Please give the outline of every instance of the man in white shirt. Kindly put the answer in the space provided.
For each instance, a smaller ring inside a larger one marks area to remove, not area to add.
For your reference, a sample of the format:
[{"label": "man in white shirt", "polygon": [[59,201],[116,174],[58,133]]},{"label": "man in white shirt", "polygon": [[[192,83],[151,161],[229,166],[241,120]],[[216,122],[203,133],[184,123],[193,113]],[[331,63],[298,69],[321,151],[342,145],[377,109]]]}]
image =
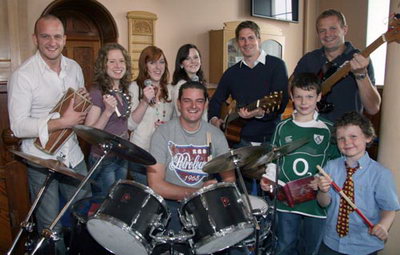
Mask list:
[{"label": "man in white shirt", "polygon": [[[32,38],[34,43],[37,47],[37,52],[22,64],[11,76],[8,86],[8,105],[11,129],[16,136],[22,139],[22,151],[44,159],[58,159],[67,166],[72,168],[78,173],[86,175],[87,170],[83,155],[75,135],[69,138],[54,155],[45,153],[36,148],[33,142],[38,136],[43,147],[47,142],[50,133],[57,130],[70,128],[85,121],[86,113],[74,111],[72,100],[62,117],[59,113],[49,113],[70,87],[76,90],[84,96],[88,96],[84,86],[83,74],[79,65],[74,61],[61,55],[66,41],[63,24],[57,17],[49,15],[38,18],[35,24],[35,31]],[[60,211],[59,192],[67,200],[73,195],[79,183],[67,177],[56,175],[45,192],[35,211],[38,233],[50,225]],[[31,198],[33,200],[44,182],[48,171],[37,166],[28,165],[28,175]],[[62,254],[65,249],[63,242],[56,242],[57,252]],[[90,190],[84,189],[79,194],[77,199],[90,195]],[[53,230],[61,235],[62,225],[58,224]]]}]

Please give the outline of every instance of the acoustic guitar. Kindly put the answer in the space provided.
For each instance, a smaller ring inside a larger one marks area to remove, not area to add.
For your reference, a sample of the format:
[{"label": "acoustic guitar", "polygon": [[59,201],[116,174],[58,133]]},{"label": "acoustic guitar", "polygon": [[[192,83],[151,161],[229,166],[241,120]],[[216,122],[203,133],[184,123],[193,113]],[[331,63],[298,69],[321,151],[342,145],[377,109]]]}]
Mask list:
[{"label": "acoustic guitar", "polygon": [[241,130],[244,126],[246,124],[246,120],[240,117],[238,113],[241,108],[246,108],[249,112],[258,108],[262,108],[266,113],[266,114],[274,112],[280,109],[281,104],[283,95],[283,90],[278,92],[273,92],[263,98],[259,99],[254,102],[243,107],[237,106],[237,102],[234,100],[227,105],[227,109],[222,113],[221,118],[225,121],[221,128],[225,135],[228,141],[235,143],[240,142],[240,134]]},{"label": "acoustic guitar", "polygon": [[[328,113],[334,109],[334,105],[326,100],[326,96],[331,92],[331,90],[336,83],[350,72],[351,68],[349,62],[346,62],[336,70],[333,74],[323,81],[321,85],[323,97],[318,105],[319,113]],[[362,56],[367,57],[380,46],[386,42],[389,43],[395,41],[400,44],[400,14],[395,14],[389,24],[387,32],[383,34],[379,37],[362,51],[360,53]]]}]

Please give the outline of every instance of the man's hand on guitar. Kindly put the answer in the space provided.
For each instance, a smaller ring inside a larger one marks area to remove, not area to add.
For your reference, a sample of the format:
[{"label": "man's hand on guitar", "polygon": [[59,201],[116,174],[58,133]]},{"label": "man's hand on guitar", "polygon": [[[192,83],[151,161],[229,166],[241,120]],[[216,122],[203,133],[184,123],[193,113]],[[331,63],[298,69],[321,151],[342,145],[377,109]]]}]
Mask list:
[{"label": "man's hand on guitar", "polygon": [[355,53],[350,61],[351,72],[352,72],[356,75],[363,74],[367,74],[367,67],[369,63],[369,58],[365,58],[363,55],[356,53]]},{"label": "man's hand on guitar", "polygon": [[215,116],[210,119],[210,124],[211,124],[217,127],[217,128],[221,128],[221,126],[224,122],[223,120]]},{"label": "man's hand on guitar", "polygon": [[247,108],[240,108],[239,112],[238,113],[241,118],[248,119],[255,117],[262,118],[264,116],[265,112],[262,108],[256,108],[256,109],[252,111],[248,111]]}]

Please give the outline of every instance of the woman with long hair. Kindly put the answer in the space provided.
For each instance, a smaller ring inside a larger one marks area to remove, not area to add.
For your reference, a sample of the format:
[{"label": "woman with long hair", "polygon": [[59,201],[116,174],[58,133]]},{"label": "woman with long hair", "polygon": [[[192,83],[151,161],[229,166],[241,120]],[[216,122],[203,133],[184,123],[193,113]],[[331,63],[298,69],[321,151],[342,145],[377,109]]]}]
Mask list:
[{"label": "woman with long hair", "polygon": [[[131,63],[129,55],[125,48],[116,43],[110,43],[102,47],[99,52],[95,65],[95,85],[90,92],[93,104],[89,111],[85,121],[85,125],[97,128],[125,139],[129,139],[128,128],[128,119],[130,118],[131,100],[129,92],[129,88],[131,81]],[[127,169],[128,165],[127,161],[110,152],[103,160],[96,170],[92,177],[97,184],[93,186],[93,195],[105,196],[114,182],[120,179],[125,179],[127,175]],[[89,166],[92,167],[103,154],[102,149],[97,146],[92,146],[89,158]]]},{"label": "woman with long hair", "polygon": [[[129,121],[129,125],[133,130],[130,141],[147,151],[149,150],[151,137],[156,128],[172,118],[173,110],[173,105],[171,99],[171,85],[168,84],[169,74],[167,61],[162,50],[154,46],[147,46],[141,53],[139,59],[139,73],[137,79],[133,82],[129,88],[130,93],[132,97],[132,115]],[[129,168],[133,179],[139,182],[148,185],[145,176],[146,172],[146,168],[142,165],[134,163],[130,163]]]},{"label": "woman with long hair", "polygon": [[[179,88],[185,83],[189,81],[197,81],[206,86],[206,81],[204,78],[203,70],[201,68],[201,57],[200,53],[198,49],[195,45],[191,44],[185,44],[180,47],[177,53],[175,64],[175,69],[173,75],[173,79],[172,83],[173,88],[172,93],[172,100],[174,103],[174,116],[180,116],[180,113],[177,107],[177,100],[179,92]],[[207,121],[207,109],[203,115],[203,119]]]}]

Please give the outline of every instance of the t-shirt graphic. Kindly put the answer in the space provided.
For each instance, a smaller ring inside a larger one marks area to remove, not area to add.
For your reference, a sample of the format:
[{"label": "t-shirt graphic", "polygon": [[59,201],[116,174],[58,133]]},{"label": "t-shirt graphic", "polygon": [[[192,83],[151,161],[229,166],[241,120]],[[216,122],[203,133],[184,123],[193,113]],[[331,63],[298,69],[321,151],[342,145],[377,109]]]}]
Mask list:
[{"label": "t-shirt graphic", "polygon": [[203,167],[207,162],[208,152],[208,147],[205,145],[178,145],[169,140],[168,145],[168,149],[170,153],[172,159],[168,166],[168,169],[176,174],[181,181],[188,185],[195,185],[202,181],[202,179],[208,175],[208,174],[202,171]]}]

